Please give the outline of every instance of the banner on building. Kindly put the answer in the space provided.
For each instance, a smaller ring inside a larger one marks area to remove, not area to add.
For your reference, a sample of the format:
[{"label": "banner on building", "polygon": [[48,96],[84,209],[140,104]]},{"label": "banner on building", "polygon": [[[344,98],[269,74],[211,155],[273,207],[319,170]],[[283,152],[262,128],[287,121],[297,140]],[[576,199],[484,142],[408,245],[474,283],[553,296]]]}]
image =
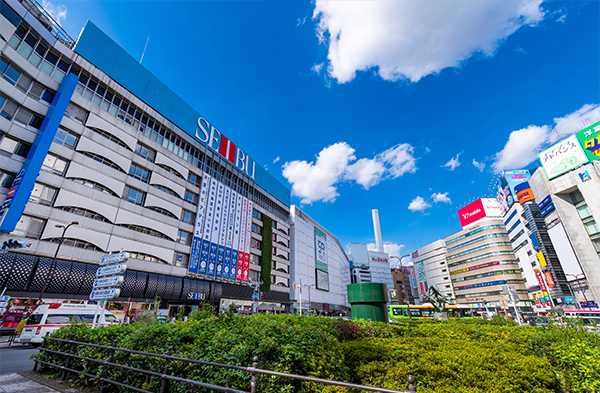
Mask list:
[{"label": "banner on building", "polygon": [[230,194],[231,190],[227,187],[223,185],[223,202],[221,212],[221,218],[219,234],[218,247],[217,259],[216,266],[216,277],[223,277],[224,265],[225,260],[226,244],[227,230],[228,228],[227,223],[229,207],[229,202]]},{"label": "banner on building", "polygon": [[[195,223],[194,233],[188,270],[193,273],[198,273],[205,274],[207,264],[209,244],[207,242],[204,249],[202,246],[204,231],[205,219],[207,211],[207,202],[209,198],[209,192],[211,177],[207,174],[203,174],[201,182],[201,187],[198,204]],[[204,262],[202,258],[203,251],[205,254]]]},{"label": "banner on building", "polygon": [[314,236],[315,258],[315,266],[316,268],[325,272],[328,272],[327,251],[327,237],[325,233],[315,226],[314,229]]},{"label": "banner on building", "polygon": [[546,173],[548,179],[552,179],[580,166],[590,161],[582,148],[575,134],[571,136],[557,143],[539,154],[539,158]]},{"label": "banner on building", "polygon": [[551,272],[548,271],[544,273],[545,278],[549,288],[554,288],[555,285]]},{"label": "banner on building", "polygon": [[[236,280],[238,275],[238,263],[240,240],[240,232],[242,217],[242,209],[243,197],[238,193],[236,197],[235,208],[235,219],[233,236],[232,249],[231,264],[230,275],[230,279]],[[240,272],[240,279],[241,277],[241,270]]]},{"label": "banner on building", "polygon": [[600,121],[599,121],[583,129],[576,134],[579,141],[584,150],[586,155],[590,161],[600,160]]},{"label": "banner on building", "polygon": [[244,197],[242,197],[241,213],[240,234],[239,233],[240,239],[238,253],[237,269],[236,276],[236,280],[243,280],[244,249],[245,251],[246,241],[250,242],[250,239],[246,239],[246,233],[247,207],[247,199]]},{"label": "banner on building", "polygon": [[252,215],[253,204],[254,203],[247,199],[246,235],[246,240],[245,244],[243,265],[242,280],[247,282],[249,279],[249,259],[251,244]]},{"label": "banner on building", "polygon": [[231,189],[230,191],[228,212],[227,227],[226,236],[225,251],[223,271],[223,278],[231,278],[231,273],[230,273],[232,266],[231,261],[232,263],[233,242],[233,238],[234,234],[236,203],[237,193]]}]

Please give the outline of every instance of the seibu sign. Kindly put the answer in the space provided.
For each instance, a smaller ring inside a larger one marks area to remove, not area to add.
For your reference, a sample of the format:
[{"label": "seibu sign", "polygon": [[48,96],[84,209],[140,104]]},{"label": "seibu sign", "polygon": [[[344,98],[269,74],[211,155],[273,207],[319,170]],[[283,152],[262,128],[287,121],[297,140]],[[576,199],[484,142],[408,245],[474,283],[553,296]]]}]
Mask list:
[{"label": "seibu sign", "polygon": [[255,175],[255,162],[229,139],[213,126],[203,117],[199,117],[197,120],[198,127],[195,132],[195,137],[201,142],[224,157],[237,168],[253,179]]},{"label": "seibu sign", "polygon": [[459,210],[458,212],[460,221],[463,228],[466,226],[486,217],[500,217],[501,215],[498,203],[495,199],[487,198],[481,198]]}]

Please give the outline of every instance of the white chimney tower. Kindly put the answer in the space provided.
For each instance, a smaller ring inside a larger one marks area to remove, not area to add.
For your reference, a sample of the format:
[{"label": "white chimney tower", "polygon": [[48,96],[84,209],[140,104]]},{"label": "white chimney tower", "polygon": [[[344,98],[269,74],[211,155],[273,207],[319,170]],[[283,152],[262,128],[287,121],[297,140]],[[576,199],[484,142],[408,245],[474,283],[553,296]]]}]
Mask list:
[{"label": "white chimney tower", "polygon": [[373,209],[372,212],[375,235],[375,239],[378,253],[379,252],[384,252],[383,243],[382,239],[380,223],[378,211],[377,209]]}]

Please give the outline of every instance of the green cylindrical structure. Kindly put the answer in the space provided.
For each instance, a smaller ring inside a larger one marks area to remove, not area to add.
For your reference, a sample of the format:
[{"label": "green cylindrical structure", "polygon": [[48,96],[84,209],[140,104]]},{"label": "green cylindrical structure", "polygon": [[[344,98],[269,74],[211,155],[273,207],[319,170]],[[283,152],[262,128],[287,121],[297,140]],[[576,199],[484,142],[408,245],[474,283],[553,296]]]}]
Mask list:
[{"label": "green cylindrical structure", "polygon": [[360,284],[351,284],[347,286],[349,304],[351,303],[352,319],[362,319],[375,321],[388,322],[387,304],[388,300],[387,287],[385,284],[373,283],[364,283]]}]

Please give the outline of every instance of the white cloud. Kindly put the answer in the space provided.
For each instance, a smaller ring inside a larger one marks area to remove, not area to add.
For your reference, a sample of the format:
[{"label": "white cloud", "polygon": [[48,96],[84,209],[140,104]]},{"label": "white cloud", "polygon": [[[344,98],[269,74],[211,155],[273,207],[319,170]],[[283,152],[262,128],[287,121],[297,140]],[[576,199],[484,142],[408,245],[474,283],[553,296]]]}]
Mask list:
[{"label": "white cloud", "polygon": [[321,74],[320,73],[323,67],[324,63],[319,63],[321,64],[316,64],[310,69],[313,71],[317,74]]},{"label": "white cloud", "polygon": [[549,144],[555,143],[558,139],[558,134],[562,138],[566,137],[595,122],[600,118],[599,105],[595,104],[587,104],[578,110],[563,117],[554,119],[555,127],[547,125],[540,126],[532,125],[522,129],[511,132],[508,140],[503,149],[495,154],[494,161],[492,167],[495,172],[510,169],[519,169],[525,167],[537,159],[539,152]]},{"label": "white cloud", "polygon": [[56,6],[51,2],[46,0],[42,0],[42,6],[60,26],[66,19],[67,13],[67,7],[61,4]]},{"label": "white cloud", "polygon": [[307,19],[306,15],[304,18],[298,18],[297,22],[296,27],[299,27],[304,25]]},{"label": "white cloud", "polygon": [[472,164],[481,172],[483,172],[486,166],[486,164],[481,162],[482,163],[475,161],[477,160],[473,159]]},{"label": "white cloud", "polygon": [[417,211],[423,211],[426,209],[432,207],[430,206],[432,205],[425,201],[422,197],[419,196],[414,199],[411,202],[408,207],[408,209],[414,212]]},{"label": "white cloud", "polygon": [[564,24],[566,20],[567,15],[565,14],[562,15],[557,19],[556,20],[557,23]]},{"label": "white cloud", "polygon": [[427,147],[425,147],[425,153],[429,153],[431,150]]},{"label": "white cloud", "polygon": [[451,159],[445,164],[442,166],[447,168],[451,171],[454,171],[457,167],[461,165],[459,161],[459,157],[461,153],[460,152],[457,156]]},{"label": "white cloud", "polygon": [[338,1],[316,0],[313,18],[317,20],[317,34],[320,41],[328,44],[328,74],[340,83],[350,82],[355,76],[357,71],[363,71],[373,68],[384,80],[408,80],[415,82],[428,75],[435,74],[448,67],[459,67],[476,53],[492,57],[504,40],[523,26],[532,26],[544,19],[545,13],[541,6],[542,0],[471,1],[455,0],[431,1],[395,0],[361,1]]},{"label": "white cloud", "polygon": [[433,202],[437,204],[438,203],[443,203],[452,204],[452,202],[450,198],[448,196],[449,192],[445,192],[447,193],[434,193],[432,196]]},{"label": "white cloud", "polygon": [[413,173],[417,170],[416,161],[412,154],[415,148],[408,144],[399,144],[388,149],[372,158],[362,158],[353,163],[356,158],[354,154],[355,150],[344,142],[340,142],[320,151],[316,163],[301,161],[286,162],[283,166],[283,175],[292,185],[292,193],[301,198],[301,204],[308,204],[316,201],[333,202],[338,195],[335,184],[344,181],[353,181],[367,189],[374,186],[384,179],[389,178],[396,178],[408,172]]},{"label": "white cloud", "polygon": [[276,162],[280,161],[280,157],[279,156],[277,157],[273,160],[273,164],[278,163]]}]

